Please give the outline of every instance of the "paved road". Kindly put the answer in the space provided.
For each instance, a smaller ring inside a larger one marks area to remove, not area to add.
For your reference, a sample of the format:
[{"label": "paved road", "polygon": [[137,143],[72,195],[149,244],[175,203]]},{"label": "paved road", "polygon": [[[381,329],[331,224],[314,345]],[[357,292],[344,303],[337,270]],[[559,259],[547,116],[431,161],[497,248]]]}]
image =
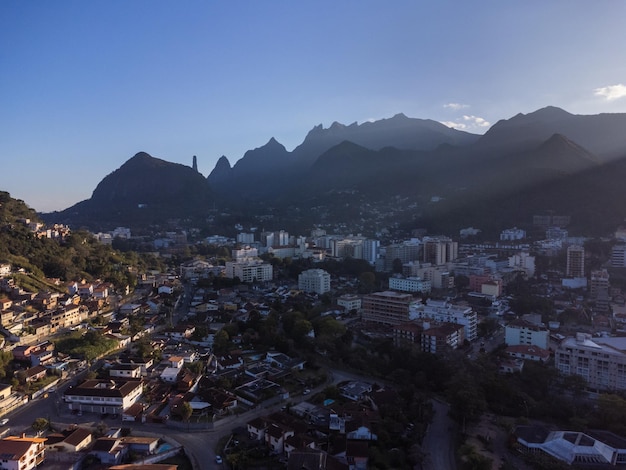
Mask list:
[{"label": "paved road", "polygon": [[424,470],[456,470],[454,439],[455,435],[455,424],[448,414],[449,406],[443,402],[437,400],[433,400],[434,417],[422,444],[422,448],[426,456],[423,466]]}]

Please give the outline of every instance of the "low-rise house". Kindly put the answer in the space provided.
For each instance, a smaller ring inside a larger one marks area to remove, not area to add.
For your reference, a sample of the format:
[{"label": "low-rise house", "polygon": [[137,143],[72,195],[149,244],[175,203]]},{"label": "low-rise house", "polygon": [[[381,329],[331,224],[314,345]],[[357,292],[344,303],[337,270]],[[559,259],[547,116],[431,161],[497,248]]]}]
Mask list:
[{"label": "low-rise house", "polygon": [[290,456],[292,452],[297,451],[308,449],[315,449],[316,447],[314,440],[308,436],[300,434],[296,435],[290,436],[285,439],[284,448],[284,453]]},{"label": "low-rise house", "polygon": [[85,428],[78,427],[66,430],[60,433],[49,434],[45,443],[46,449],[48,451],[54,451],[77,452],[86,448],[92,443],[93,439],[91,431]]},{"label": "low-rise house", "polygon": [[139,379],[141,376],[141,365],[137,364],[115,364],[109,368],[109,376],[116,378],[132,378]]},{"label": "low-rise house", "polygon": [[167,383],[176,383],[180,374],[182,373],[182,369],[173,367],[167,367],[160,373],[160,379]]},{"label": "low-rise house", "polygon": [[261,441],[265,441],[265,434],[268,424],[266,420],[262,418],[257,417],[247,423],[247,431],[250,439]]},{"label": "low-rise house", "polygon": [[268,352],[266,356],[266,362],[276,366],[282,369],[291,370],[303,370],[306,361],[299,359],[295,359],[290,357],[285,354],[276,352]]},{"label": "low-rise house", "polygon": [[340,388],[340,392],[341,396],[354,401],[358,401],[364,399],[372,390],[372,385],[364,382],[353,381],[348,383]]},{"label": "low-rise house", "polygon": [[96,440],[92,448],[89,453],[99,459],[102,464],[109,465],[119,464],[127,453],[127,447],[122,444],[122,440],[118,438],[103,437]]},{"label": "low-rise house", "polygon": [[32,367],[24,371],[24,379],[25,383],[30,383],[38,381],[46,376],[47,370],[44,366],[39,365],[39,366]]},{"label": "low-rise house", "polygon": [[123,444],[127,446],[130,451],[136,452],[142,454],[152,454],[156,452],[159,442],[159,438],[155,437],[143,437],[129,436],[122,439]]},{"label": "low-rise house", "polygon": [[143,413],[145,409],[144,404],[137,402],[132,405],[128,408],[122,413],[122,421],[135,422],[139,422],[143,420]]},{"label": "low-rise house", "polygon": [[283,454],[285,451],[285,442],[288,437],[294,436],[295,432],[292,428],[278,423],[270,423],[265,432],[265,441],[271,453],[278,454]]},{"label": "low-rise house", "polygon": [[550,351],[544,349],[537,346],[527,345],[515,345],[511,346],[508,346],[505,351],[508,356],[513,358],[525,360],[530,360],[538,362],[547,362],[550,358]]}]

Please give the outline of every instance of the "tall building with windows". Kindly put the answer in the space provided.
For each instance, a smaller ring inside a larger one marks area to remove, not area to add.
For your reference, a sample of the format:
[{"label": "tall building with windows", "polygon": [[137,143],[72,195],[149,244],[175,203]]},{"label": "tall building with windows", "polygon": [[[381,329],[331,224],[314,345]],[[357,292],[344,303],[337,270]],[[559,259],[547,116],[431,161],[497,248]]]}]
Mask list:
[{"label": "tall building with windows", "polygon": [[585,278],[584,264],[585,252],[584,247],[577,245],[570,245],[567,249],[567,253],[566,276],[573,278]]},{"label": "tall building with windows", "polygon": [[454,260],[458,257],[458,242],[452,241],[449,237],[426,237],[422,240],[423,246],[423,262],[432,264],[436,266],[445,264]]},{"label": "tall building with windows", "polygon": [[589,388],[603,391],[626,390],[626,338],[621,337],[610,337],[592,338],[590,334],[578,333],[575,337],[565,338],[555,351],[555,366],[563,375],[577,375],[586,380]]},{"label": "tall building with windows", "polygon": [[308,292],[313,292],[319,294],[323,294],[326,292],[330,291],[330,280],[331,278],[329,273],[321,269],[310,269],[302,272],[298,277],[298,285],[299,289]]},{"label": "tall building with windows", "polygon": [[366,322],[371,322],[394,326],[408,321],[410,306],[413,301],[412,294],[406,294],[390,291],[379,292],[368,295],[363,298],[362,307],[362,319]]},{"label": "tall building with windows", "polygon": [[626,267],[626,244],[618,244],[613,246],[612,250],[611,259],[611,266],[617,268]]}]

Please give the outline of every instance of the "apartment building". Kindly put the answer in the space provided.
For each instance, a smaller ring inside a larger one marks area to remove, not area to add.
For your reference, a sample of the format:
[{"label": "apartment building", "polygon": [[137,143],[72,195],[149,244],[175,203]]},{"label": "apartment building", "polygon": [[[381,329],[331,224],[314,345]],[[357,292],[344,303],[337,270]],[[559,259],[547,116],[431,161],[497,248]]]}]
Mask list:
[{"label": "apartment building", "polygon": [[363,298],[362,315],[363,321],[383,324],[388,325],[396,325],[408,321],[409,317],[409,311],[413,298],[411,294],[406,294],[390,291],[380,292],[367,295]]},{"label": "apartment building", "polygon": [[431,290],[431,281],[422,279],[418,277],[406,277],[394,276],[389,279],[389,289],[394,290],[406,292],[410,292],[429,293]]},{"label": "apartment building", "polygon": [[67,389],[64,394],[64,401],[69,404],[69,410],[80,410],[97,413],[103,413],[120,414],[126,409],[136,402],[141,398],[143,386],[143,381],[139,380],[106,380],[93,379],[85,381],[79,385]]},{"label": "apartment building", "polygon": [[567,249],[567,253],[566,276],[573,278],[581,278],[585,277],[585,273],[584,269],[585,263],[584,264],[585,252],[584,247],[577,245],[570,245]]},{"label": "apartment building", "polygon": [[239,262],[232,261],[226,262],[225,271],[225,277],[233,279],[237,277],[243,282],[263,282],[272,280],[273,276],[273,266],[270,264],[264,263],[260,260],[251,260],[247,261]]},{"label": "apartment building", "polygon": [[472,341],[477,338],[477,330],[478,318],[477,313],[473,311],[471,307],[463,305],[456,305],[447,301],[443,301],[428,299],[426,305],[418,302],[412,304],[410,310],[410,318],[415,319],[430,320],[438,322],[455,323],[463,326],[465,339]]},{"label": "apartment building", "polygon": [[299,274],[298,279],[298,288],[306,292],[313,292],[321,295],[330,290],[330,282],[331,278],[329,273],[321,269],[309,269]]},{"label": "apartment building", "polygon": [[522,345],[535,346],[544,349],[548,349],[549,332],[545,327],[534,324],[522,319],[518,319],[509,323],[505,329],[505,341],[508,346]]},{"label": "apartment building", "polygon": [[555,351],[555,367],[564,375],[577,375],[585,379],[590,388],[603,391],[620,390],[626,390],[626,338],[610,337],[592,338],[590,334],[579,333],[574,337],[565,338]]}]

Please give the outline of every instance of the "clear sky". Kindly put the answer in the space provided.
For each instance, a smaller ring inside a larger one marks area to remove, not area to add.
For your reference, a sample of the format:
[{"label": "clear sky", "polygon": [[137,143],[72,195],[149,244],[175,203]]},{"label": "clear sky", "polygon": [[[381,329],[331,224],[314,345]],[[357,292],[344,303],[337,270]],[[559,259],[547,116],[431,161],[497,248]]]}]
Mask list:
[{"label": "clear sky", "polygon": [[190,165],[197,154],[200,173],[208,175],[222,154],[233,164],[248,150],[262,146],[273,136],[291,151],[313,126],[388,118],[401,111],[409,117],[434,119],[475,133],[483,133],[496,121],[554,104],[578,115],[626,111],[626,2],[615,0],[546,0],[465,2],[446,0],[315,0],[221,0],[83,0],[33,1],[5,0],[0,3],[0,187],[39,211],[61,210],[90,197],[97,184],[140,150],[166,160]]}]

